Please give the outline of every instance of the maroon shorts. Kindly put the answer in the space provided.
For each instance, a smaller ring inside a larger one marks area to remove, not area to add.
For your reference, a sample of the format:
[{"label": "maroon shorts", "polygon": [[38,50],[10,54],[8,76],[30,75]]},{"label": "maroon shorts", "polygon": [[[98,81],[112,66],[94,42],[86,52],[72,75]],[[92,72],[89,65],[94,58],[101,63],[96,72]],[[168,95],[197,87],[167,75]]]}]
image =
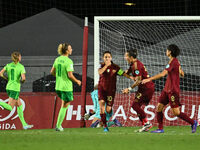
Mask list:
[{"label": "maroon shorts", "polygon": [[138,103],[141,105],[144,105],[142,104],[147,105],[148,105],[150,101],[151,100],[155,90],[154,86],[153,85],[152,87],[145,90],[138,90],[135,95],[135,98],[133,103],[137,102]]},{"label": "maroon shorts", "polygon": [[107,105],[112,107],[114,103],[114,99],[116,90],[105,91],[102,87],[98,87],[98,94],[99,100],[104,100]]},{"label": "maroon shorts", "polygon": [[179,101],[179,94],[177,93],[168,93],[164,91],[163,90],[159,98],[159,103],[161,103],[165,105],[167,105],[169,103],[171,107],[171,108],[175,108],[181,106],[180,102]]}]

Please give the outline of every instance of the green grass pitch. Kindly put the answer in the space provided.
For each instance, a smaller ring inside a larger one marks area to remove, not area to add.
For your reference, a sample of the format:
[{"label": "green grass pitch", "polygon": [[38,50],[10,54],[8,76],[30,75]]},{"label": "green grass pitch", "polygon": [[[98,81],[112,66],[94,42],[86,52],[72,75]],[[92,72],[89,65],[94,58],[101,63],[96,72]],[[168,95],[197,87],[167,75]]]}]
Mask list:
[{"label": "green grass pitch", "polygon": [[191,129],[188,125],[183,127],[165,127],[165,133],[161,134],[155,134],[147,132],[145,133],[136,133],[133,131],[139,128],[135,127],[116,127],[110,128],[110,132],[104,133],[102,128],[66,128],[64,132],[57,132],[53,129],[35,130],[10,130],[6,131],[2,130],[0,132],[0,146],[1,150],[196,150],[200,149],[200,127],[197,128],[197,132],[193,134],[191,133]]}]

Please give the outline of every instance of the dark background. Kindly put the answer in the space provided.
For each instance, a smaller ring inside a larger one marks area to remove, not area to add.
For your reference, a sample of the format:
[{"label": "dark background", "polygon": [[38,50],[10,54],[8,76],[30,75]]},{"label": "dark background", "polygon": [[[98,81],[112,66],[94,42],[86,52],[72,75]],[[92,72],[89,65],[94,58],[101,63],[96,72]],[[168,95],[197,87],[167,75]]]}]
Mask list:
[{"label": "dark background", "polygon": [[[200,2],[197,0],[0,0],[0,27],[2,27],[34,15],[51,8],[56,8],[81,18],[88,16],[90,22],[93,22],[93,16],[111,16],[113,15],[118,16],[125,16],[123,15],[132,16],[171,16],[175,15],[178,16],[189,15],[187,16],[196,15],[200,15]],[[135,5],[129,6],[123,5],[127,2],[131,2]]]}]

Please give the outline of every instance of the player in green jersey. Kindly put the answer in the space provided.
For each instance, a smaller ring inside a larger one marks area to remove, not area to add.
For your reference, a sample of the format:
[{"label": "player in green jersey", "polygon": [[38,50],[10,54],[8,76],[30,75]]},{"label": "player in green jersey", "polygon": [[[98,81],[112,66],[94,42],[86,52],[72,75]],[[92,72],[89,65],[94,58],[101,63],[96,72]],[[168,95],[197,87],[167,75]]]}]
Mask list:
[{"label": "player in green jersey", "polygon": [[63,121],[67,110],[70,105],[70,102],[73,101],[73,85],[72,81],[76,83],[80,86],[81,85],[81,81],[76,79],[73,74],[74,69],[73,66],[73,62],[68,56],[72,54],[72,49],[71,45],[64,43],[65,44],[60,44],[58,47],[58,53],[60,56],[55,59],[53,66],[50,73],[56,77],[56,85],[55,89],[58,96],[62,101],[61,107],[59,112],[56,127],[56,131],[63,131],[62,124]]},{"label": "player in green jersey", "polygon": [[[28,129],[33,127],[33,125],[28,125],[24,119],[23,111],[23,107],[19,97],[20,89],[21,84],[19,83],[24,83],[26,79],[25,74],[26,73],[25,70],[24,66],[21,64],[20,65],[21,58],[21,54],[18,52],[13,52],[11,55],[12,61],[14,61],[10,63],[5,66],[0,72],[0,76],[8,81],[6,88],[6,91],[9,97],[9,101],[8,104],[4,102],[0,102],[0,106],[10,111],[12,111],[15,105],[17,108],[17,112],[24,129]],[[7,73],[7,77],[3,74],[6,73]]]}]

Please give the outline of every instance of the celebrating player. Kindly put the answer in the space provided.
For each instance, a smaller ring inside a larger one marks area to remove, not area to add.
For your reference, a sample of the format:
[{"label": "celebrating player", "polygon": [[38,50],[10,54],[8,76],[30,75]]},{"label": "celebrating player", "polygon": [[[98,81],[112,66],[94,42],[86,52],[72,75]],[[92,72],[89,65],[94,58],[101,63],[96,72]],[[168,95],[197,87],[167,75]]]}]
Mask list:
[{"label": "celebrating player", "polygon": [[[28,125],[25,120],[24,118],[23,111],[23,107],[21,101],[19,97],[21,83],[19,82],[24,83],[26,79],[25,74],[26,73],[25,70],[24,66],[20,63],[21,59],[21,54],[18,52],[13,52],[11,55],[12,61],[14,61],[10,63],[5,66],[0,72],[0,76],[8,81],[6,88],[6,91],[9,97],[9,101],[8,104],[3,102],[0,102],[0,106],[10,111],[12,111],[13,107],[16,106],[17,108],[17,112],[23,127],[24,130],[29,129],[33,127],[33,125]],[[9,77],[7,77],[3,74],[6,72],[8,76]]]},{"label": "celebrating player", "polygon": [[167,49],[166,54],[169,59],[169,63],[166,66],[165,70],[162,72],[150,78],[146,79],[143,80],[142,83],[145,84],[147,83],[165,76],[168,74],[164,89],[163,90],[159,99],[159,101],[157,109],[157,119],[159,126],[158,124],[158,129],[154,131],[151,132],[154,133],[162,133],[164,132],[163,127],[163,112],[162,112],[165,106],[169,103],[171,107],[172,111],[174,115],[191,124],[192,129],[192,133],[196,132],[197,125],[197,121],[195,120],[190,119],[185,113],[181,112],[179,106],[181,106],[180,101],[179,103],[180,87],[180,79],[179,75],[183,77],[184,76],[184,72],[182,70],[179,62],[177,58],[176,58],[180,53],[180,49],[174,44],[172,44],[167,47]]},{"label": "celebrating player", "polygon": [[137,50],[135,49],[131,50],[128,50],[125,54],[125,59],[130,65],[129,70],[128,68],[127,74],[133,73],[131,74],[135,77],[135,81],[134,84],[130,87],[123,90],[122,92],[126,94],[131,90],[137,86],[138,86],[138,90],[135,95],[134,102],[133,100],[132,108],[136,111],[139,118],[142,123],[143,127],[137,131],[139,132],[148,131],[152,126],[152,125],[147,119],[146,115],[144,111],[141,107],[143,104],[148,105],[150,101],[152,98],[154,91],[154,83],[152,82],[150,82],[146,84],[141,84],[142,79],[146,79],[149,78],[148,72],[147,71],[145,67],[137,58]]},{"label": "celebrating player", "polygon": [[[120,67],[112,62],[112,57],[111,52],[107,51],[106,50],[103,54],[103,63],[101,63],[101,66],[98,72],[100,76],[98,87],[98,94],[99,98],[100,112],[101,120],[103,123],[105,133],[106,132],[110,131],[109,130],[107,126],[106,115],[105,110],[109,115],[112,111],[112,106],[113,106],[116,89],[117,75],[122,75],[126,77],[131,79],[132,78],[119,68]],[[105,105],[106,103],[106,107]]]},{"label": "celebrating player", "polygon": [[[101,118],[100,113],[100,109],[98,97],[98,86],[97,84],[94,88],[94,90],[91,94],[91,97],[93,102],[94,110],[90,110],[90,112],[86,114],[85,113],[84,119],[87,120],[92,116],[94,115],[94,118],[92,122],[91,127],[94,128],[98,126],[101,126],[100,123]],[[122,126],[120,122],[115,118],[113,121],[107,122],[107,126],[109,127],[113,125],[119,126],[120,127]],[[110,112],[112,113],[107,113],[105,110],[106,116],[106,121],[109,121],[111,116],[113,115],[113,111]]]},{"label": "celebrating player", "polygon": [[70,102],[73,101],[73,85],[72,81],[76,83],[80,86],[81,85],[81,81],[76,79],[73,74],[74,69],[73,66],[73,62],[68,56],[72,54],[72,49],[71,45],[64,43],[65,44],[60,44],[58,47],[58,53],[60,56],[55,59],[53,66],[51,70],[51,74],[55,76],[56,76],[56,85],[55,89],[58,96],[62,101],[61,107],[59,113],[56,126],[56,131],[63,131],[62,124],[63,121],[67,110],[70,105]]}]

